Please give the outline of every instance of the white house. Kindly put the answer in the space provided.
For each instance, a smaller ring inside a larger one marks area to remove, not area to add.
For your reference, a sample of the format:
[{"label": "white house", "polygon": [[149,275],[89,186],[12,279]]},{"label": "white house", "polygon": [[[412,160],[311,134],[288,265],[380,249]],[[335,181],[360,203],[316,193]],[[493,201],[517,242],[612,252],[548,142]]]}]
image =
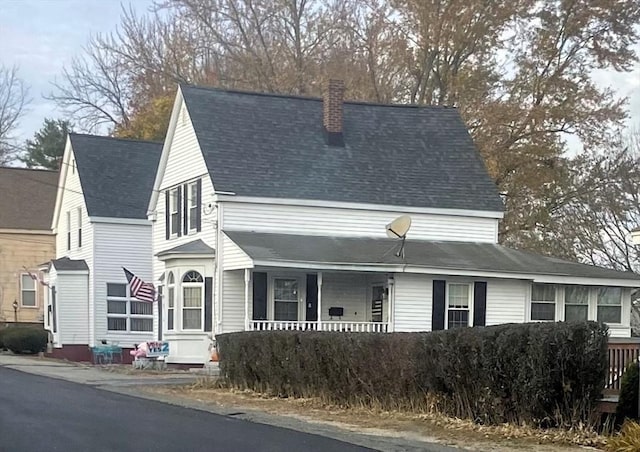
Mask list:
[{"label": "white house", "polygon": [[[421,331],[516,322],[599,319],[608,323],[613,336],[630,336],[630,290],[640,286],[639,276],[512,250],[497,244],[498,224],[503,215],[503,204],[456,109],[343,102],[342,83],[332,80],[323,99],[240,92],[188,86],[179,87],[149,206],[149,217],[153,224],[153,279],[164,291],[158,335],[170,342],[169,363],[206,363],[212,335],[241,330],[296,329],[342,331]],[[412,223],[402,255],[396,256],[401,242],[386,237],[386,225],[400,215],[410,215]]]},{"label": "white house", "polygon": [[66,143],[54,212],[52,228],[56,236],[56,258],[44,267],[49,285],[44,327],[52,333],[54,356],[77,360],[90,359],[90,348],[104,340],[125,348],[133,348],[134,344],[155,339],[153,304],[140,302],[131,298],[122,266],[144,279],[152,277],[151,223],[147,217],[147,207],[161,152],[162,145],[157,143],[87,135],[70,134]]}]

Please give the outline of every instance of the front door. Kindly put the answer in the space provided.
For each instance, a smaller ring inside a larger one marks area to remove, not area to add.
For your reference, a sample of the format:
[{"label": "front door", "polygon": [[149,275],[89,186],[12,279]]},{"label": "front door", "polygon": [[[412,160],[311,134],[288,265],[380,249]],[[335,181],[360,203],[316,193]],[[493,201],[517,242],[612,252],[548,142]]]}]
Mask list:
[{"label": "front door", "polygon": [[317,278],[317,274],[307,274],[306,297],[306,321],[318,321],[317,311],[318,305],[318,293]]},{"label": "front door", "polygon": [[383,322],[383,309],[385,289],[384,285],[373,285],[372,288],[371,316],[372,322]]},{"label": "front door", "polygon": [[292,278],[276,277],[274,280],[274,320],[281,321],[298,321],[298,304],[300,296],[300,284],[298,278]]}]

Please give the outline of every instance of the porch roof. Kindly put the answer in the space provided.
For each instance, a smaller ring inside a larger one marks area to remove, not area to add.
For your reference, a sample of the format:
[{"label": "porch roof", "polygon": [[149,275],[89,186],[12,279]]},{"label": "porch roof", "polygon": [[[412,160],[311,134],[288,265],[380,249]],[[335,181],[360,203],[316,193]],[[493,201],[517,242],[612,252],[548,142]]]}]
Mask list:
[{"label": "porch roof", "polygon": [[395,256],[401,243],[394,239],[365,237],[361,238],[294,235],[271,233],[259,233],[243,231],[225,231],[226,235],[244,251],[257,264],[269,262],[274,263],[326,264],[350,266],[359,265],[366,266],[393,267],[397,270],[415,268],[439,269],[449,271],[454,274],[458,271],[529,275],[541,275],[558,277],[607,279],[632,281],[632,285],[640,287],[640,275],[632,272],[623,272],[559,259],[508,248],[499,244],[468,242],[406,240],[405,248],[405,259]]},{"label": "porch roof", "polygon": [[88,271],[89,269],[87,264],[85,260],[73,260],[67,257],[62,257],[62,258],[51,260],[50,264],[54,266],[57,271]]}]

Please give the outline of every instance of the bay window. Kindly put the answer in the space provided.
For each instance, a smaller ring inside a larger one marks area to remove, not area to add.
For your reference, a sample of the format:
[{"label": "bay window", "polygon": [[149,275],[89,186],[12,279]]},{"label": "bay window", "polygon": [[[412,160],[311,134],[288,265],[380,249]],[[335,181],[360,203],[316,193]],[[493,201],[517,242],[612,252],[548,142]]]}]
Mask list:
[{"label": "bay window", "polygon": [[175,278],[173,272],[169,272],[167,279],[167,330],[174,330],[175,314]]}]

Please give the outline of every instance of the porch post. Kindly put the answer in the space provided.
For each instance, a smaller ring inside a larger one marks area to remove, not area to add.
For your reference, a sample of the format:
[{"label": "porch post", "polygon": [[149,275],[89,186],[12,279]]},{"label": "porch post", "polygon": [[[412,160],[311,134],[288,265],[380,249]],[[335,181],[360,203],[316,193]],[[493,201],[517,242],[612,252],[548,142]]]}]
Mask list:
[{"label": "porch post", "polygon": [[245,304],[244,308],[245,320],[245,331],[249,330],[250,323],[249,314],[249,299],[250,277],[250,269],[246,268],[244,272],[244,281],[245,285],[244,290],[244,298]]},{"label": "porch post", "polygon": [[318,331],[322,331],[322,301],[321,303],[322,297],[321,298],[322,290],[322,272],[317,272],[317,292],[318,290],[317,297],[317,323]]}]

